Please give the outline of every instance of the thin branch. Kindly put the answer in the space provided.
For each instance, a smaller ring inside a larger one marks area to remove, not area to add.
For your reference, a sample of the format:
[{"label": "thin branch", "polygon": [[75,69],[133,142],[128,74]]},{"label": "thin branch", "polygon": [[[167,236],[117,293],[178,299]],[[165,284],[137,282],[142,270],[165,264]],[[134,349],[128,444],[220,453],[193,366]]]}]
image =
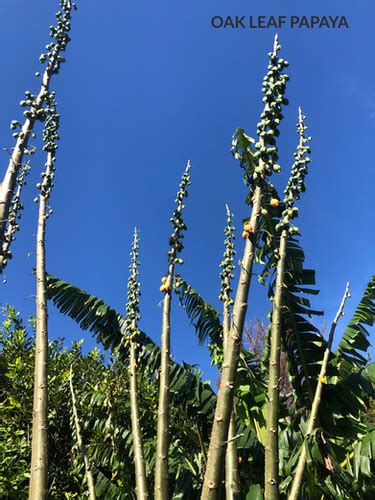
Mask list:
[{"label": "thin branch", "polygon": [[244,434],[242,433],[239,434],[229,439],[224,443],[227,444],[231,442],[235,441],[240,438],[244,436]]},{"label": "thin branch", "polygon": [[72,407],[74,419],[76,433],[78,445],[80,449],[85,469],[85,474],[89,492],[89,496],[90,500],[96,500],[95,490],[95,486],[90,464],[90,462],[87,455],[86,448],[83,442],[76,404],[76,399],[74,391],[73,383],[72,364],[70,367],[70,389],[72,401]]},{"label": "thin branch", "polygon": [[[347,283],[343,297],[338,310],[331,326],[329,337],[323,358],[315,393],[307,428],[306,437],[310,435],[314,429],[318,414],[323,386],[326,382],[326,373],[335,331],[340,317],[343,316],[344,307],[347,300],[350,296],[349,289],[349,283]],[[301,487],[306,461],[306,446],[303,442],[291,489],[289,500],[297,500]]]}]

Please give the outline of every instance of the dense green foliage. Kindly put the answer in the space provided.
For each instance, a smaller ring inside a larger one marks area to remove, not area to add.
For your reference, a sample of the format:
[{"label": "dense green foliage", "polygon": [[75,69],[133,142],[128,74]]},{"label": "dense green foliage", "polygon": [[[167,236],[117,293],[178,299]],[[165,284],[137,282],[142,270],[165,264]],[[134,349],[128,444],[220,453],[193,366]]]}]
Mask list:
[{"label": "dense green foliage", "polygon": [[[134,498],[134,480],[126,351],[120,348],[114,337],[114,355],[108,360],[96,349],[84,355],[81,342],[74,342],[69,350],[61,341],[50,342],[49,397],[50,468],[50,498],[83,497],[86,493],[83,465],[73,432],[68,370],[72,364],[84,442],[93,466],[97,495],[103,498]],[[309,440],[308,469],[309,480],[305,484],[307,498],[333,497],[340,494],[342,498],[371,498],[374,462],[375,428],[366,417],[373,389],[367,370],[352,361],[349,368],[340,348],[332,356],[328,381],[323,395],[320,426]],[[29,470],[34,347],[31,335],[13,309],[8,309],[1,331],[0,374],[5,382],[1,388],[1,428],[0,460],[3,466],[0,483],[2,496],[6,498],[24,498],[27,494]],[[199,373],[190,366],[173,363],[171,371],[171,431],[173,438],[170,458],[171,498],[196,498],[201,486],[216,397],[211,387],[200,379]],[[249,351],[243,348],[236,387],[238,446],[242,491],[252,495],[263,473],[265,428],[264,420],[266,375],[262,362]],[[145,342],[138,353],[139,386],[139,402],[148,478],[151,486],[154,457],[159,359],[160,349],[145,335]],[[306,421],[306,407],[294,392],[281,400],[280,440],[282,492],[287,493]],[[81,317],[73,306],[84,296],[93,304],[100,304],[102,308],[82,325],[90,330],[99,316],[103,330],[112,328],[111,319],[115,316],[123,324],[124,318],[98,298],[60,280],[49,277],[50,296],[60,308],[81,323]],[[221,349],[218,313],[180,278],[180,291],[185,290],[187,310],[197,329],[201,342],[210,337],[210,351],[217,356]],[[374,304],[374,284],[372,280],[343,336],[342,345],[352,330],[365,332],[364,324],[371,324]],[[356,353],[364,344],[360,336],[358,341],[351,344]],[[320,343],[314,344],[318,352],[324,340],[320,336]],[[314,347],[304,346],[305,352]]]},{"label": "dense green foliage", "polygon": [[[74,436],[69,385],[69,368],[73,365],[74,381],[85,446],[93,466],[98,496],[108,498],[134,498],[134,482],[127,365],[117,357],[106,361],[96,348],[87,354],[83,354],[82,341],[73,343],[71,348],[64,347],[62,339],[50,343],[49,396],[50,468],[49,494],[51,498],[71,498],[84,496],[86,489],[81,458]],[[0,479],[0,497],[5,498],[27,498],[31,439],[30,432],[32,401],[34,347],[31,335],[27,332],[21,319],[12,309],[8,309],[1,329],[0,376],[5,381],[0,390],[1,411],[0,424],[1,439],[0,448],[0,461],[2,468]],[[205,451],[203,443],[207,443],[209,435],[209,423],[215,402],[215,395],[207,383],[201,382],[199,375],[192,367],[173,365],[171,380],[172,401],[171,422],[174,439],[171,453],[170,474],[177,480],[173,482],[174,495],[191,492],[191,499],[199,487]],[[154,464],[153,452],[156,436],[155,432],[157,399],[157,387],[156,368],[160,351],[153,346],[139,354],[139,402],[149,478]]]}]

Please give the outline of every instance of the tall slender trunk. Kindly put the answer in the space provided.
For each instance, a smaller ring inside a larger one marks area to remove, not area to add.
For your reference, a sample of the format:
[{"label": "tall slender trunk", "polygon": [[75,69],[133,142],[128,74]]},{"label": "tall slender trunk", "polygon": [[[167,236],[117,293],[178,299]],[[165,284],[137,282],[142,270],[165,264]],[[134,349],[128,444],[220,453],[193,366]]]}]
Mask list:
[{"label": "tall slender trunk", "polygon": [[[132,339],[130,343],[130,365],[129,369],[130,381],[130,392],[131,414],[131,419],[133,443],[133,447],[136,479],[136,489],[137,499],[139,500],[148,498],[146,473],[141,432],[140,424],[138,402],[138,390],[136,364],[136,342]],[[133,324],[134,329],[136,329],[135,320]]]},{"label": "tall slender trunk", "polygon": [[[234,409],[233,408],[230,418],[230,422],[229,426],[225,462],[225,476],[226,500],[232,500],[240,498],[240,480],[238,466],[237,447],[235,438],[236,434],[236,425]],[[229,297],[226,295],[223,306],[223,340],[224,350],[225,350],[230,330],[230,310]],[[226,285],[230,286],[228,277],[226,280]]]},{"label": "tall slender trunk", "polygon": [[[2,251],[5,236],[6,228],[11,202],[15,188],[18,174],[21,166],[25,150],[27,148],[30,135],[33,130],[37,117],[37,113],[42,107],[45,94],[49,91],[50,79],[54,73],[54,69],[59,57],[61,46],[57,42],[53,49],[46,67],[42,76],[41,87],[37,95],[31,108],[31,116],[27,117],[24,123],[17,139],[16,144],[10,157],[6,172],[0,187],[0,269],[3,268],[4,255]],[[72,8],[72,4],[69,0],[65,7],[66,11],[69,15]]]},{"label": "tall slender trunk", "polygon": [[254,258],[258,223],[261,208],[262,188],[258,185],[254,189],[253,202],[253,207],[250,221],[253,231],[248,239],[246,239],[244,254],[241,264],[240,276],[235,299],[231,326],[227,341],[222,368],[222,373],[209,448],[206,472],[201,496],[202,500],[218,498],[221,482],[225,454],[226,444],[233,405],[233,399],[235,379],[238,364],[241,342],[245,319]]},{"label": "tall slender trunk", "polygon": [[157,439],[156,460],[154,494],[156,500],[167,500],[169,488],[168,473],[169,430],[169,388],[170,346],[170,323],[171,301],[172,286],[174,273],[174,265],[170,263],[166,284],[168,288],[163,301],[162,333],[161,338],[161,360],[158,415],[157,428]]},{"label": "tall slender trunk", "polygon": [[173,231],[169,239],[170,249],[168,252],[168,259],[169,263],[167,275],[162,278],[163,285],[160,287],[160,291],[165,293],[163,304],[162,329],[161,338],[161,360],[159,390],[159,399],[157,425],[157,440],[154,491],[155,500],[167,500],[169,491],[168,470],[169,438],[169,389],[170,367],[170,324],[171,302],[174,277],[175,265],[183,263],[179,256],[183,248],[183,232],[187,229],[182,217],[182,213],[184,206],[184,200],[188,195],[188,187],[190,184],[190,173],[191,164],[189,159],[182,177],[176,199],[177,206],[171,219]]},{"label": "tall slender trunk", "polygon": [[[341,303],[331,326],[330,332],[326,348],[324,353],[321,367],[315,393],[310,415],[307,427],[306,436],[310,435],[313,431],[318,417],[318,413],[323,386],[325,382],[325,378],[330,354],[336,327],[340,317],[342,316],[346,301],[349,296],[349,283],[346,283],[346,288]],[[290,494],[289,496],[289,500],[297,500],[301,487],[306,461],[306,445],[303,443],[295,472]]]},{"label": "tall slender trunk", "polygon": [[[46,197],[42,193],[39,197],[39,210],[36,249],[36,332],[35,355],[34,389],[32,435],[32,447],[31,470],[29,496],[30,500],[47,498],[48,466],[48,377],[47,369],[48,359],[47,303],[46,288],[45,253]],[[48,153],[48,161],[51,162],[51,153]]]},{"label": "tall slender trunk", "polygon": [[283,230],[280,237],[279,250],[279,258],[277,268],[276,287],[274,295],[272,317],[271,331],[268,392],[266,427],[265,471],[265,498],[268,500],[275,500],[279,498],[279,476],[278,472],[279,462],[278,431],[280,368],[281,318],[282,315],[281,310],[283,306],[283,292],[287,241],[288,235],[287,230]]},{"label": "tall slender trunk", "polygon": [[85,469],[85,474],[89,492],[89,500],[96,500],[95,490],[95,486],[91,468],[90,462],[87,455],[86,448],[83,442],[76,404],[76,399],[74,391],[73,383],[72,370],[72,365],[70,368],[70,389],[72,401],[72,407],[74,419],[76,433],[78,445],[80,449]]}]

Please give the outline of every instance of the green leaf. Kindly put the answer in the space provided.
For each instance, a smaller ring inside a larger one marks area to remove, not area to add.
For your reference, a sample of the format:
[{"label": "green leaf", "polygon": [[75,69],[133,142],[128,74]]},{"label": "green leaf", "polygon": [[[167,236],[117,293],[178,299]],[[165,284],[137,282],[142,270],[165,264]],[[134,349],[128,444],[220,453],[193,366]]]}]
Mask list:
[{"label": "green leaf", "polygon": [[248,491],[247,495],[246,496],[246,500],[263,500],[264,498],[261,485],[259,484],[253,484]]},{"label": "green leaf", "polygon": [[361,300],[343,335],[338,347],[337,354],[339,358],[343,358],[358,366],[366,365],[367,359],[362,353],[366,353],[370,344],[369,339],[369,334],[364,325],[373,326],[375,317],[375,274],[368,284]]},{"label": "green leaf", "polygon": [[176,281],[180,285],[175,290],[182,306],[185,310],[191,323],[195,328],[199,343],[203,344],[208,338],[212,344],[221,349],[222,347],[222,339],[223,331],[220,319],[219,314],[214,307],[203,299],[200,294],[185,281],[180,275],[176,276]]}]

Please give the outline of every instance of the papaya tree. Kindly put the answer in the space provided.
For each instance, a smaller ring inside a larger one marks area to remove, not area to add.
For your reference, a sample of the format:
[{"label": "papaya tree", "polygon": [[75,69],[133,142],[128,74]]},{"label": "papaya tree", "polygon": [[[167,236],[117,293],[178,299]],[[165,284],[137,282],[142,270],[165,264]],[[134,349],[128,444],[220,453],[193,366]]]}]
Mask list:
[{"label": "papaya tree", "polygon": [[[226,205],[227,219],[227,223],[224,232],[226,238],[224,243],[225,247],[224,258],[220,265],[222,269],[220,274],[221,282],[220,299],[223,303],[223,346],[225,351],[228,336],[230,331],[231,317],[231,309],[233,302],[231,295],[232,289],[231,282],[234,277],[233,271],[235,267],[233,262],[235,253],[234,242],[234,228],[232,220],[233,216]],[[236,420],[233,408],[230,420],[227,442],[227,446],[225,462],[225,475],[226,495],[227,499],[232,499],[239,498],[240,492],[240,481],[238,467],[238,463],[236,439]]]},{"label": "papaya tree", "polygon": [[162,284],[159,290],[164,293],[163,306],[161,344],[161,356],[160,377],[157,431],[157,440],[155,474],[154,496],[156,500],[166,500],[168,497],[168,460],[169,438],[169,378],[170,350],[170,324],[171,302],[175,269],[176,264],[181,264],[182,260],[179,256],[183,248],[183,233],[186,227],[182,217],[182,213],[184,206],[184,200],[188,195],[187,189],[190,184],[190,161],[189,161],[182,177],[179,190],[176,199],[177,206],[171,219],[173,228],[173,232],[169,239],[170,249],[168,252],[168,270],[166,275],[162,279]]},{"label": "papaya tree", "polygon": [[15,206],[19,215],[20,201],[20,190],[16,187],[24,184],[22,171],[26,168],[23,163],[24,156],[35,153],[34,147],[28,148],[30,136],[35,137],[34,127],[37,121],[45,122],[48,112],[46,108],[48,104],[50,84],[53,75],[58,74],[61,66],[66,61],[61,54],[65,51],[70,40],[69,33],[71,26],[71,18],[72,10],[76,9],[76,4],[70,0],[60,0],[60,9],[56,14],[56,25],[50,27],[50,36],[51,40],[46,46],[47,51],[40,56],[39,61],[46,66],[42,75],[38,71],[36,75],[40,80],[40,88],[36,96],[29,91],[25,91],[25,99],[20,102],[21,107],[26,108],[24,113],[25,120],[23,124],[17,120],[13,120],[10,126],[14,131],[13,136],[17,141],[9,156],[9,163],[5,174],[0,186],[0,271],[1,273],[12,255],[9,248],[14,236],[15,227],[13,214]]},{"label": "papaya tree", "polygon": [[[272,301],[273,305],[270,338],[269,373],[267,415],[267,439],[265,459],[265,496],[270,499],[277,499],[279,495],[279,481],[278,477],[279,461],[278,436],[280,377],[281,326],[281,310],[283,306],[283,295],[285,276],[285,266],[288,234],[297,234],[299,230],[290,221],[298,215],[298,209],[295,205],[295,201],[299,199],[301,192],[305,191],[305,177],[307,173],[310,159],[307,155],[310,151],[308,144],[309,138],[306,137],[306,127],[301,109],[299,109],[299,118],[297,126],[299,141],[292,170],[284,194],[282,218],[275,228],[278,233],[277,266],[275,288]],[[271,201],[271,205],[278,206],[279,202],[275,197]]]},{"label": "papaya tree", "polygon": [[41,174],[43,182],[36,184],[41,193],[36,200],[39,201],[38,228],[36,238],[36,340],[33,411],[31,468],[29,498],[47,498],[48,472],[48,374],[47,370],[48,358],[47,300],[46,291],[45,237],[46,223],[50,210],[47,205],[50,196],[55,174],[55,155],[57,147],[58,132],[60,116],[57,112],[54,92],[49,92],[45,99],[48,115],[46,121],[43,135],[44,143],[43,149],[47,152],[47,160],[45,166],[45,171]]},{"label": "papaya tree", "polygon": [[278,128],[282,118],[282,105],[288,102],[284,96],[288,76],[282,72],[288,64],[284,59],[278,57],[278,53],[281,47],[276,36],[274,43],[273,51],[269,53],[269,60],[268,71],[264,79],[262,90],[264,94],[263,101],[265,105],[257,129],[260,141],[256,142],[239,129],[236,134],[233,143],[234,155],[245,169],[245,181],[250,190],[249,198],[252,209],[251,216],[244,228],[245,249],[241,262],[239,279],[233,306],[233,311],[230,332],[227,338],[227,344],[224,353],[224,361],[222,366],[221,379],[207,462],[207,466],[201,499],[218,498],[222,478],[227,436],[233,404],[233,397],[242,336],[245,320],[254,259],[258,235],[258,224],[261,216],[263,192],[267,176],[281,169],[277,163],[278,157],[275,137],[279,135]]},{"label": "papaya tree", "polygon": [[137,499],[143,499],[148,497],[146,473],[143,447],[138,403],[137,364],[137,342],[138,328],[137,323],[140,318],[139,305],[140,285],[137,278],[139,272],[138,269],[139,264],[138,257],[139,247],[137,230],[135,227],[131,254],[130,273],[128,281],[128,291],[126,309],[126,335],[124,339],[125,342],[130,342],[129,374],[130,380],[130,390],[131,420],[136,483],[136,487]]},{"label": "papaya tree", "polygon": [[[351,498],[357,498],[359,483],[357,479],[351,478],[340,468],[340,461],[344,461],[347,447],[367,431],[368,425],[362,420],[366,409],[365,402],[372,390],[361,367],[366,360],[357,350],[367,350],[369,344],[366,331],[362,322],[372,325],[374,317],[373,302],[373,288],[370,283],[363,299],[341,342],[346,349],[339,355],[330,351],[327,372],[327,383],[323,384],[319,408],[318,427],[305,443],[303,443],[307,427],[305,416],[311,409],[327,342],[317,328],[310,322],[309,317],[323,313],[312,309],[306,295],[315,295],[319,292],[310,287],[315,284],[314,272],[304,268],[304,254],[294,235],[289,235],[287,243],[287,248],[284,296],[285,306],[282,310],[282,347],[286,354],[288,370],[293,389],[289,419],[284,413],[279,421],[280,431],[279,440],[281,481],[280,485],[281,495],[287,494],[294,477],[299,453],[302,446],[306,446],[308,475],[302,485],[302,495],[347,495]],[[275,241],[272,235],[276,234],[275,227],[279,224],[282,207],[270,209],[270,215],[262,220],[266,228],[262,237],[269,243],[262,247],[260,255],[269,249],[272,255],[265,265],[266,272],[277,265],[277,257],[272,249]],[[274,280],[270,290],[274,290]],[[333,474],[332,463],[336,469]]]}]

